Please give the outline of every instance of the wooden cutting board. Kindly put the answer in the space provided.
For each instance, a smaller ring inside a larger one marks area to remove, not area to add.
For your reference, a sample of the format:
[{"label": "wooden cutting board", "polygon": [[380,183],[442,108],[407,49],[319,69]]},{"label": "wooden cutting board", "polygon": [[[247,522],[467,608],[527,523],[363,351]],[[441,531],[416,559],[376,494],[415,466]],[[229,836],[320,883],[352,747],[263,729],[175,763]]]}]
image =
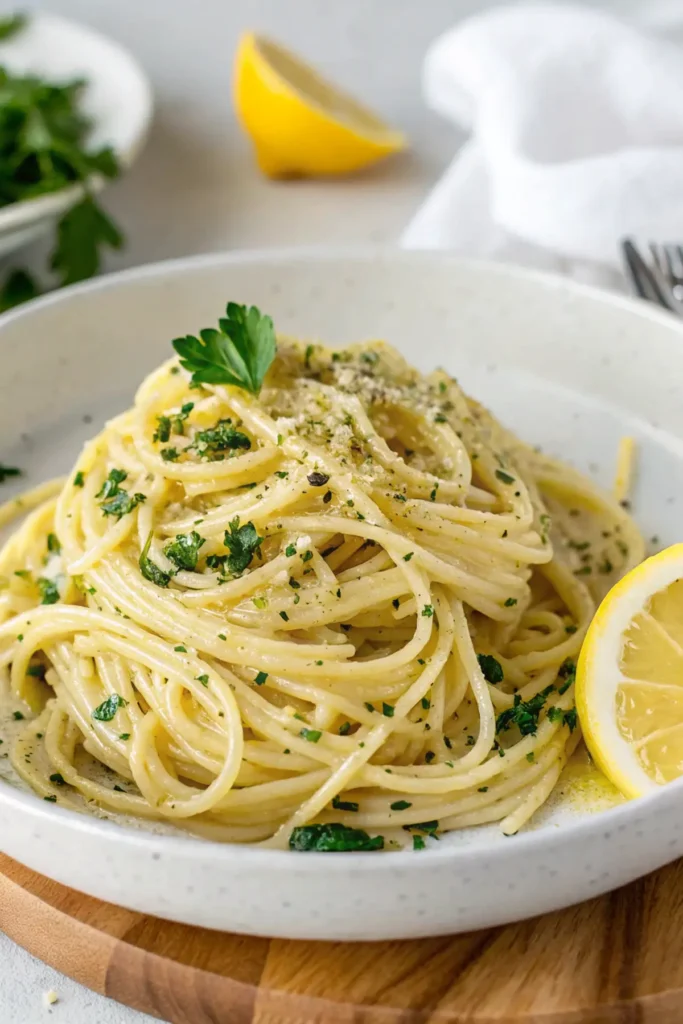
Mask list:
[{"label": "wooden cutting board", "polygon": [[173,924],[115,907],[58,885],[0,855],[0,928],[33,954],[92,989],[174,1024],[461,1024],[681,1024],[683,1020],[683,860],[621,890],[574,908],[519,924],[455,937],[365,944],[299,942],[243,937]]}]

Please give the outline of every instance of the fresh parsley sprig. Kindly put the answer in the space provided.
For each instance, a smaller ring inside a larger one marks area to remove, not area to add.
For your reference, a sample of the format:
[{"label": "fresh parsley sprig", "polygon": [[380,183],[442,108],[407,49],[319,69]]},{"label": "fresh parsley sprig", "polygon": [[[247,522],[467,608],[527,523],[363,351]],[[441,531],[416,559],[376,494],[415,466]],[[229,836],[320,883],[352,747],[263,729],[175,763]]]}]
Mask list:
[{"label": "fresh parsley sprig", "polygon": [[[99,270],[102,247],[120,248],[124,241],[120,231],[90,193],[88,183],[93,174],[113,178],[119,174],[118,160],[110,147],[94,148],[88,143],[93,123],[82,110],[82,94],[87,83],[80,79],[58,82],[33,74],[17,74],[0,65],[0,206],[34,198],[78,184],[82,184],[82,196],[57,223],[56,244],[49,264],[57,274],[59,285],[70,284],[91,276]],[[0,312],[32,298],[39,292],[36,283],[26,270],[13,270],[0,289]],[[21,32],[27,22],[26,16],[20,14],[0,18],[0,43]]]},{"label": "fresh parsley sprig", "polygon": [[276,341],[272,319],[254,306],[249,307],[231,302],[226,307],[226,317],[219,320],[219,329],[209,328],[200,330],[199,337],[190,335],[173,340],[173,346],[180,357],[181,366],[192,374],[192,384],[227,384],[241,388],[253,394],[259,394],[266,374],[275,357]]}]

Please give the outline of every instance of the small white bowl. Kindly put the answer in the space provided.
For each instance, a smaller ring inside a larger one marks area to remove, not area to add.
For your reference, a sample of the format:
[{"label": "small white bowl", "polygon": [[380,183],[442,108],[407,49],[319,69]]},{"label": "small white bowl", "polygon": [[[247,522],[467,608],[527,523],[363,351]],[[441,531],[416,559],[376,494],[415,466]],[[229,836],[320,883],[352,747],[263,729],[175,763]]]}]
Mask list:
[{"label": "small white bowl", "polygon": [[[657,533],[663,545],[680,539],[683,520],[683,323],[651,307],[537,273],[463,262],[443,255],[326,251],[238,253],[175,261],[107,277],[50,295],[0,318],[0,359],[3,387],[0,408],[0,461],[27,468],[23,487],[68,470],[83,440],[96,432],[105,419],[128,405],[142,377],[171,353],[171,338],[214,323],[228,300],[253,303],[272,315],[280,332],[339,343],[385,336],[423,371],[441,364],[524,438],[610,482],[620,435],[636,437],[640,468],[633,498],[636,517],[647,536]],[[561,908],[617,887],[683,854],[683,783],[675,782],[654,795],[609,809],[564,785],[523,834],[507,838],[494,826],[448,834],[422,852],[324,854],[285,852],[187,839],[143,824],[77,814],[42,800],[22,786],[3,755],[11,728],[1,727],[6,744],[0,751],[0,850],[57,881],[116,904],[176,921],[253,934],[328,940],[412,938],[487,927]],[[9,482],[2,487],[2,498],[14,492]]]},{"label": "small white bowl", "polygon": [[[93,147],[111,145],[124,169],[131,164],[143,145],[152,117],[153,99],[150,85],[143,71],[130,54],[116,43],[85,26],[53,16],[35,13],[31,15],[25,28],[6,41],[0,42],[0,64],[15,73],[35,73],[58,82],[83,77],[88,83],[82,98],[83,109],[94,123],[88,144]],[[0,208],[0,256],[19,248],[50,230],[58,218],[82,196],[82,186],[76,185]],[[88,185],[98,191],[106,183],[97,175]]]}]

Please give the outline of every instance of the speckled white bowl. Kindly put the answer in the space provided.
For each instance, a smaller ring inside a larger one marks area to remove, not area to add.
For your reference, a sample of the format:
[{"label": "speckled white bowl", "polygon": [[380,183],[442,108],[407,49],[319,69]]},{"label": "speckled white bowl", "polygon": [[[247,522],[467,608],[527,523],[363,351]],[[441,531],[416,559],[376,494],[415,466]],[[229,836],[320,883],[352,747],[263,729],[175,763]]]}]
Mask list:
[{"label": "speckled white bowl", "polygon": [[[2,461],[29,467],[29,483],[68,469],[81,441],[112,413],[126,405],[143,375],[170,353],[169,339],[213,321],[227,299],[254,302],[273,315],[279,330],[341,343],[369,336],[386,336],[424,370],[442,363],[523,436],[609,481],[619,436],[626,431],[638,438],[641,456],[634,510],[644,530],[667,543],[680,540],[683,503],[683,324],[652,308],[542,275],[429,255],[298,251],[223,255],[177,261],[113,276],[51,296],[0,319]],[[639,801],[596,812],[564,791],[524,835],[504,839],[495,827],[454,834],[418,853],[322,855],[234,847],[166,835],[65,811],[24,791],[0,759],[0,850],[60,882],[125,907],[184,922],[254,934],[317,939],[373,939],[418,937],[489,926],[562,907],[610,890],[683,854],[683,785],[677,784]]]}]

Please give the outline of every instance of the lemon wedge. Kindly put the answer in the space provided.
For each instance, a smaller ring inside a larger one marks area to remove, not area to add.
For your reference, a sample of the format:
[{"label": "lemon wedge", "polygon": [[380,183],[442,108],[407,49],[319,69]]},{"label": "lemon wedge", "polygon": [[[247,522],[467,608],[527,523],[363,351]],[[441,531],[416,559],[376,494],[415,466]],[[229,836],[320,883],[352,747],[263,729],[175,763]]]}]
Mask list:
[{"label": "lemon wedge", "polygon": [[235,105],[240,122],[253,141],[259,166],[269,177],[312,176],[348,173],[365,167],[406,147],[405,136],[389,128],[370,111],[326,81],[296,56],[264,37],[249,33],[242,36],[236,56],[234,89]]},{"label": "lemon wedge", "polygon": [[644,561],[616,584],[603,600],[588,631],[577,667],[576,698],[582,730],[591,754],[603,772],[626,797],[638,797],[683,775],[683,544],[677,544]]}]

